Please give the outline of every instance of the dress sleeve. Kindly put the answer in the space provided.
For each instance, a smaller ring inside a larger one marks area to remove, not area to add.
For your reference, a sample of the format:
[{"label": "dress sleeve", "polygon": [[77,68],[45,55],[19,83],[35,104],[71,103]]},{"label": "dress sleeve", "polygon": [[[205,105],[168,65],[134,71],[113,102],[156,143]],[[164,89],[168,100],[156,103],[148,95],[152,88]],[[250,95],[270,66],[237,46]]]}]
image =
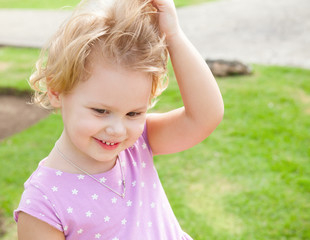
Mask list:
[{"label": "dress sleeve", "polygon": [[24,212],[38,219],[47,223],[53,227],[63,232],[63,228],[58,216],[53,205],[50,201],[47,195],[45,195],[43,191],[37,186],[31,184],[27,184],[27,187],[25,184],[25,189],[22,195],[21,200],[18,207],[14,212],[14,218],[17,223],[18,221],[18,217],[20,212]]},{"label": "dress sleeve", "polygon": [[142,132],[142,137],[146,145],[148,150],[153,157],[153,154],[148,140],[147,131],[147,124],[145,124],[143,134]]}]

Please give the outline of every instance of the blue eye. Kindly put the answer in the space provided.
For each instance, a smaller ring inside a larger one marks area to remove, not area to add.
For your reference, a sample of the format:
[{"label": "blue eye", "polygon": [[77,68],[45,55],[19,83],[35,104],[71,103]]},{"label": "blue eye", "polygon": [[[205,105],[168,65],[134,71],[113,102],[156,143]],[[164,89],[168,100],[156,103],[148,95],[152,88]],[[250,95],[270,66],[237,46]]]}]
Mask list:
[{"label": "blue eye", "polygon": [[103,109],[99,109],[93,108],[91,109],[97,113],[102,114],[106,114],[107,112],[107,110]]}]

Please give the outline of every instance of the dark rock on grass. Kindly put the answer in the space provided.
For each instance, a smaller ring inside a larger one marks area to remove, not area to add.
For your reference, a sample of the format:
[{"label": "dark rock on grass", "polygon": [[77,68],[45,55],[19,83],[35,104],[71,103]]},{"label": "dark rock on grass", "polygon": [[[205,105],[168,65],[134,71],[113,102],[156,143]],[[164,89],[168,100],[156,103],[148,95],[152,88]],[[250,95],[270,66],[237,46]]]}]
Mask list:
[{"label": "dark rock on grass", "polygon": [[242,75],[248,75],[252,73],[252,68],[249,66],[239,61],[218,60],[211,60],[207,59],[206,62],[211,70],[214,76],[221,77],[229,76]]}]

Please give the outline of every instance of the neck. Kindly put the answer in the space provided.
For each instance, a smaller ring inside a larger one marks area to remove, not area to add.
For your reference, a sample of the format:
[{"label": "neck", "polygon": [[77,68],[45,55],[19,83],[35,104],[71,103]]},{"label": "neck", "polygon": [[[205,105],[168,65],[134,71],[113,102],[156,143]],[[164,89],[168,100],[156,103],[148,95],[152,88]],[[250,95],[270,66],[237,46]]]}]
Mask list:
[{"label": "neck", "polygon": [[[106,172],[110,170],[114,167],[116,163],[117,157],[115,159],[108,161],[100,161],[92,159],[81,152],[77,154],[75,151],[71,150],[63,140],[64,139],[60,138],[55,145],[44,164],[45,166],[63,171],[64,172],[78,174],[83,173],[71,164],[72,163],[78,166],[85,171],[92,175]],[[59,151],[57,150],[56,145],[58,145]],[[64,157],[60,155],[64,155]]]},{"label": "neck", "polygon": [[55,148],[57,152],[63,159],[64,160],[68,163],[73,167],[76,169],[77,169],[81,172],[85,174],[90,175],[94,174],[95,173],[90,173],[90,172],[83,169],[77,164],[75,163],[65,155],[63,153],[59,148],[58,144],[56,141]]},{"label": "neck", "polygon": [[[97,179],[93,174],[86,170],[81,168],[82,167],[77,164],[76,164],[65,155],[60,149],[58,145],[58,142],[56,142],[54,148],[59,155],[60,155],[62,159],[74,168],[79,170],[82,174],[84,174],[88,176],[92,179],[100,184],[104,187],[108,189],[113,192],[119,196],[123,198],[125,197],[126,188],[125,183],[125,178],[121,164],[120,162],[119,164],[121,176],[122,177],[121,180],[123,188],[123,192],[119,192],[116,190]],[[119,160],[118,155],[116,159],[117,160]]]}]

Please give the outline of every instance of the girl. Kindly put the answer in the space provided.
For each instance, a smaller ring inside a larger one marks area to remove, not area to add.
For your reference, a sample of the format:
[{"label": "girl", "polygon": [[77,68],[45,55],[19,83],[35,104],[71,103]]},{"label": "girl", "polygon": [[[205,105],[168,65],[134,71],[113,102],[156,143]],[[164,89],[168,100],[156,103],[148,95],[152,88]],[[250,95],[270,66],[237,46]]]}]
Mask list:
[{"label": "girl", "polygon": [[[101,2],[81,4],[73,15],[60,29],[50,44],[46,64],[42,59],[37,65],[37,70],[29,81],[36,90],[36,101],[47,107],[60,110],[64,125],[63,132],[48,156],[41,161],[37,169],[27,181],[18,209],[13,213],[18,224],[18,236],[20,240],[103,239],[111,240],[150,239],[192,239],[182,231],[171,209],[153,164],[152,155],[175,153],[189,148],[200,142],[210,134],[222,120],[223,112],[223,104],[221,95],[215,80],[206,64],[185,36],[179,25],[173,0],[110,0]],[[152,102],[164,89],[163,77],[166,71],[167,51],[169,52],[185,107],[161,114],[146,114]]]}]

